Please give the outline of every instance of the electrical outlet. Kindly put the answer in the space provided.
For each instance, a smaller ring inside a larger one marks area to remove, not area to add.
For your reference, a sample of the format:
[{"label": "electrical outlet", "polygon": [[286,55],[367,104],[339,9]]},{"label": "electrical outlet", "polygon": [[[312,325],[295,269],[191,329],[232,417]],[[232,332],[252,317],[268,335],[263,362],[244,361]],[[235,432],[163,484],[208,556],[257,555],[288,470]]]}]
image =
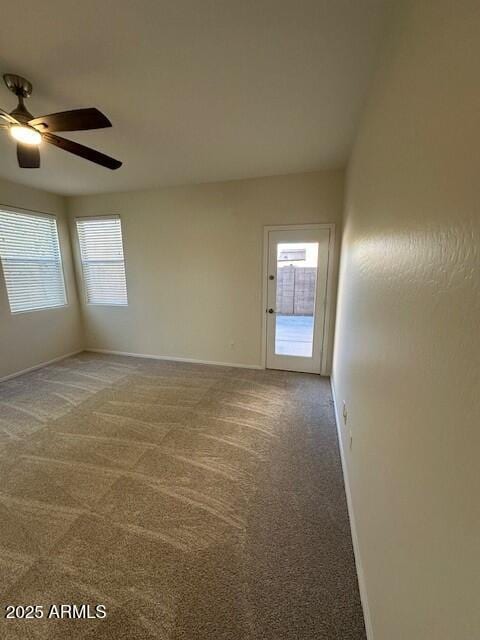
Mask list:
[{"label": "electrical outlet", "polygon": [[343,408],[342,412],[344,424],[345,425],[347,424],[348,414],[346,403],[347,402],[343,401]]}]

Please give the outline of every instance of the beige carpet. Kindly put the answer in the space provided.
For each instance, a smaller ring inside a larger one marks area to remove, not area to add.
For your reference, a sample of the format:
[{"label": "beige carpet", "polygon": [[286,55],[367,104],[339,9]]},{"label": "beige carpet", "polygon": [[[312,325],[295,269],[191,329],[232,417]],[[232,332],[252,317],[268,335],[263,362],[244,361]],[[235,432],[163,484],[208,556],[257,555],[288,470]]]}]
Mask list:
[{"label": "beige carpet", "polygon": [[[1,619],[1,639],[196,640],[357,640],[365,637],[328,381],[317,376],[194,365],[85,353],[0,385],[0,583],[3,617],[6,605],[43,605],[44,618],[24,621]],[[106,619],[47,619],[51,604],[106,605]]]}]

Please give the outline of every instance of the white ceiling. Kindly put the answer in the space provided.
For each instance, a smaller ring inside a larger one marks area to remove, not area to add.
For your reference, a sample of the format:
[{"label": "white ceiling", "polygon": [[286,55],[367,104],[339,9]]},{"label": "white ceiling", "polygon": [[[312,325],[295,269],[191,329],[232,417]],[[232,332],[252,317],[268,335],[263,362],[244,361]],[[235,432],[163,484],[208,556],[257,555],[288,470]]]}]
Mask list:
[{"label": "white ceiling", "polygon": [[[2,4],[0,71],[22,74],[34,84],[34,92],[26,105],[35,116],[72,108],[96,106],[110,118],[114,128],[64,135],[121,159],[125,166],[112,172],[42,143],[42,167],[36,171],[17,167],[14,143],[6,133],[0,132],[0,177],[63,194],[92,193],[241,178],[339,167],[345,165],[372,69],[385,13],[386,0],[43,0],[18,0]],[[15,97],[0,83],[0,107],[10,111],[15,105]]]}]

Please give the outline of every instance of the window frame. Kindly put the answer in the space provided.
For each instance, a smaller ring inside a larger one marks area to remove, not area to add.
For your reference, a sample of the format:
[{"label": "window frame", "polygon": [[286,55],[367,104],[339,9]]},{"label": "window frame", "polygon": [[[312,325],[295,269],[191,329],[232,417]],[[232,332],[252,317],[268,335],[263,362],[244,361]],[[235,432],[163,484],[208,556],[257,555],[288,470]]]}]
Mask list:
[{"label": "window frame", "polygon": [[28,215],[46,218],[52,218],[55,222],[55,227],[59,251],[60,269],[65,297],[65,301],[63,304],[36,308],[13,311],[11,307],[3,265],[3,261],[0,254],[0,274],[3,280],[6,298],[11,315],[16,315],[40,312],[54,312],[57,310],[65,309],[70,306],[70,298],[65,271],[65,267],[62,249],[58,220],[58,215],[54,213],[28,209],[20,207],[14,207],[10,205],[5,205],[0,203],[0,210],[7,213]]},{"label": "window frame", "polygon": [[[79,270],[81,274],[82,298],[85,305],[96,307],[112,307],[116,309],[126,309],[129,305],[129,301],[127,269],[127,260],[125,248],[125,237],[123,223],[121,215],[117,213],[108,213],[110,214],[90,215],[79,215],[74,217],[74,226],[78,256]],[[121,238],[122,246],[125,280],[126,294],[126,303],[97,303],[89,301],[83,266],[80,238],[78,230],[77,221],[82,220],[107,220],[110,219],[118,219],[120,223]]]}]

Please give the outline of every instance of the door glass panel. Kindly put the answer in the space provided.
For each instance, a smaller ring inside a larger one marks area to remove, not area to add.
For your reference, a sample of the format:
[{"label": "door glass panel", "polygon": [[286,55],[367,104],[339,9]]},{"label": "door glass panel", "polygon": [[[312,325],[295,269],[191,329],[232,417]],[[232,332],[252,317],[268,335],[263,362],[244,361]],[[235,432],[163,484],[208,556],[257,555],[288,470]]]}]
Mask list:
[{"label": "door glass panel", "polygon": [[275,354],[280,355],[312,358],[313,352],[314,318],[318,255],[318,243],[278,243],[277,248],[276,305],[275,328]]}]

